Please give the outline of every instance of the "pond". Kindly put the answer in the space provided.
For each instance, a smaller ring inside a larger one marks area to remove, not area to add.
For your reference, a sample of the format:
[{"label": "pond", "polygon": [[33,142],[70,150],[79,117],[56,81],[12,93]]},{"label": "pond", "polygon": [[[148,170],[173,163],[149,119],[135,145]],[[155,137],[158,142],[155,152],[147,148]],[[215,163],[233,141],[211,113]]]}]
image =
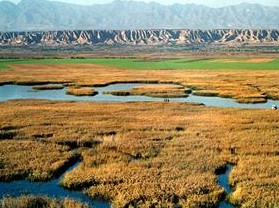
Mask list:
[{"label": "pond", "polygon": [[[107,94],[103,94],[104,91],[125,90],[129,90],[133,88],[133,87],[145,85],[146,84],[113,84],[108,86],[102,87],[97,87],[93,88],[99,93],[94,96],[75,96],[66,94],[67,89],[65,88],[57,90],[42,90],[36,91],[32,89],[32,86],[8,85],[0,86],[0,102],[15,99],[45,99],[63,101],[80,101],[103,102],[128,102],[151,101],[163,101],[163,98],[159,98],[144,96],[118,96]],[[268,109],[274,104],[279,106],[279,101],[268,100],[266,103],[254,104],[245,104],[237,103],[234,99],[215,97],[197,96],[190,94],[189,97],[181,98],[169,98],[170,102],[195,102],[202,103],[207,106],[218,107],[223,107],[246,108],[264,108]]]}]

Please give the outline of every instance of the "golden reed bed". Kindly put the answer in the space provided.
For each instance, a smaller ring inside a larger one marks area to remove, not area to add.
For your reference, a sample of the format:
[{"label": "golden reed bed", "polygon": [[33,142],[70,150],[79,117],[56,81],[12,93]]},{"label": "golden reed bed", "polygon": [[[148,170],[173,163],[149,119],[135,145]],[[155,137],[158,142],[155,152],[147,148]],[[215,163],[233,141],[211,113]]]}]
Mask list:
[{"label": "golden reed bed", "polygon": [[214,108],[207,107],[196,104],[155,102],[121,103],[108,104],[100,103],[61,102],[28,100],[4,102],[0,103],[0,133],[1,137],[0,146],[0,179],[37,175],[37,179],[48,177],[72,156],[70,148],[76,148],[83,159],[81,164],[63,178],[62,185],[69,188],[85,189],[87,194],[95,198],[102,198],[111,201],[115,207],[126,207],[130,206],[141,207],[155,206],[160,207],[174,206],[193,207],[216,207],[224,191],[217,183],[216,169],[227,163],[236,164],[230,176],[230,184],[234,186],[234,191],[230,197],[231,202],[241,207],[277,207],[279,203],[279,171],[278,160],[279,145],[278,141],[279,117],[279,111]]}]

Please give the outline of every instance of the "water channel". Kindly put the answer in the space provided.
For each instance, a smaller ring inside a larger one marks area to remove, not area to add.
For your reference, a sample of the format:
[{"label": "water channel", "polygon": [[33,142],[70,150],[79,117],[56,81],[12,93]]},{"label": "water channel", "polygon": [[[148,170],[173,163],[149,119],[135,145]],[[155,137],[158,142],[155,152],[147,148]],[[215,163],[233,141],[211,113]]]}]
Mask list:
[{"label": "water channel", "polygon": [[[104,208],[108,208],[111,206],[109,202],[99,201],[101,200],[95,200],[84,194],[80,191],[76,191],[70,190],[65,189],[60,186],[59,183],[67,172],[71,171],[79,165],[81,161],[79,161],[72,166],[63,174],[59,178],[46,182],[32,182],[28,180],[17,180],[10,182],[0,182],[0,200],[5,196],[19,197],[20,196],[29,194],[39,196],[47,196],[57,198],[66,198],[66,197],[74,199],[87,204],[91,207]],[[226,165],[225,171],[217,175],[217,180],[219,185],[225,189],[226,194],[231,194],[232,190],[229,184],[229,175],[233,167],[230,165]],[[218,206],[218,208],[234,208],[231,204],[224,199]]]},{"label": "water channel", "polygon": [[[67,89],[65,88],[57,90],[42,90],[36,91],[32,89],[32,86],[10,85],[6,85],[0,86],[0,102],[16,99],[41,99],[73,101],[80,101],[103,102],[127,102],[150,101],[163,101],[163,98],[159,98],[144,96],[116,96],[108,94],[103,94],[104,91],[126,90],[130,90],[134,87],[141,86],[145,84],[113,84],[108,86],[102,87],[97,87],[93,88],[99,93],[94,96],[75,96],[66,94]],[[238,103],[233,99],[216,97],[196,96],[191,94],[187,97],[183,98],[169,98],[170,102],[195,102],[202,103],[207,106],[222,107],[245,108],[271,108],[272,105],[276,105],[279,106],[279,100],[269,100],[265,103],[255,104],[244,104]]]},{"label": "water channel", "polygon": [[[232,165],[226,165],[225,169],[224,169],[225,171],[220,174],[217,175],[217,180],[219,185],[224,188],[226,195],[227,195],[233,192],[229,184],[229,176],[233,167]],[[225,199],[219,204],[218,208],[233,208],[233,206]]]},{"label": "water channel", "polygon": [[67,171],[58,178],[47,182],[32,182],[28,180],[17,180],[10,182],[0,182],[0,200],[5,196],[20,197],[18,196],[26,195],[45,196],[52,197],[60,199],[61,198],[71,198],[87,204],[91,207],[106,208],[110,208],[110,203],[97,200],[94,200],[85,194],[80,191],[74,191],[65,189],[60,186],[59,183],[66,173],[72,170],[79,165],[80,161],[79,161],[68,169]]}]

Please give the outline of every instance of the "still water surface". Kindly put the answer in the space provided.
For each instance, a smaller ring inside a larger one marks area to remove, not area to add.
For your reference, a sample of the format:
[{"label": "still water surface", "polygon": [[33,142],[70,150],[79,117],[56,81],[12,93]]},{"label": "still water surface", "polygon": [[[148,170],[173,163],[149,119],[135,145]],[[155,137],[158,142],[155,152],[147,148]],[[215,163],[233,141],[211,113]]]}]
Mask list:
[{"label": "still water surface", "polygon": [[[141,86],[145,84],[114,84],[104,87],[98,87],[93,88],[99,93],[95,96],[75,96],[66,94],[66,88],[58,90],[48,90],[34,91],[31,86],[8,85],[0,86],[0,102],[15,99],[43,99],[56,100],[63,101],[61,100],[70,101],[80,101],[103,102],[127,102],[150,101],[163,101],[163,98],[157,98],[145,96],[116,96],[108,94],[103,94],[104,91],[125,90],[129,90],[137,86]],[[189,97],[181,98],[170,98],[170,102],[196,102],[205,104],[206,106],[223,107],[246,108],[270,108],[274,104],[279,106],[279,101],[268,100],[266,103],[256,104],[244,104],[238,103],[233,99],[224,98],[189,95]]]}]

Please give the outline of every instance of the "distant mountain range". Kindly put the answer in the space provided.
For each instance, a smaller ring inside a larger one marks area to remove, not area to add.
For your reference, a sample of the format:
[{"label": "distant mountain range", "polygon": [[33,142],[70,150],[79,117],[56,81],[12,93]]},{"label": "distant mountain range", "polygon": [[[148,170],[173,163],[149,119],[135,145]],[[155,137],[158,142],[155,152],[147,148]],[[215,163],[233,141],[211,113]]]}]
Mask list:
[{"label": "distant mountain range", "polygon": [[0,46],[28,46],[32,45],[55,46],[80,45],[179,45],[200,44],[245,45],[268,45],[279,46],[279,30],[258,30],[242,29],[204,30],[167,30],[163,29],[161,30],[69,30],[59,31],[27,32],[0,32]]},{"label": "distant mountain range", "polygon": [[211,29],[252,29],[279,29],[279,7],[270,7],[257,4],[243,4],[219,8],[212,8],[204,6],[191,4],[182,5],[176,4],[170,6],[162,5],[155,3],[147,3],[132,1],[117,1],[107,4],[87,6],[70,4],[52,1],[38,0],[23,0],[17,4],[6,1],[0,2],[0,31],[19,31],[34,30],[38,31],[55,30],[122,30],[145,29],[202,29],[206,30]]}]

